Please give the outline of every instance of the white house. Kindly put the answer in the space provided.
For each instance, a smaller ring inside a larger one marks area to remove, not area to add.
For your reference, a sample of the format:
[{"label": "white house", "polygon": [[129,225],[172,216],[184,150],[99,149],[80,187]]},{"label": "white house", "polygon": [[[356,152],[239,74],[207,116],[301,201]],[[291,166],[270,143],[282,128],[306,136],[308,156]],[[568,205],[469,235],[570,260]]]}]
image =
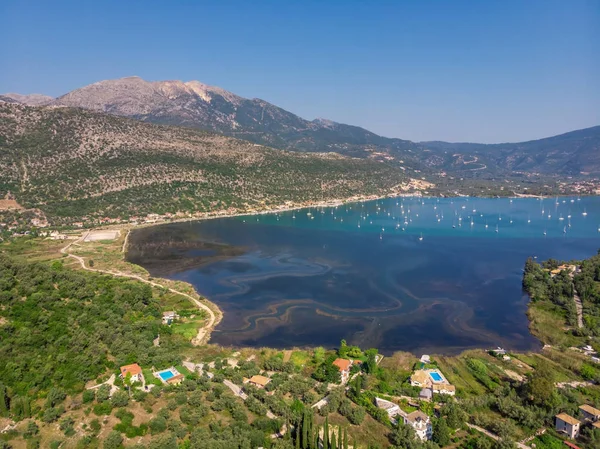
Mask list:
[{"label": "white house", "polygon": [[569,438],[574,439],[579,435],[580,428],[581,422],[578,420],[565,413],[561,413],[555,416],[555,429],[559,432],[565,433]]},{"label": "white house", "polygon": [[414,411],[404,417],[404,423],[410,425],[415,431],[417,437],[424,441],[431,439],[433,434],[432,425],[431,421],[428,415],[420,411]]},{"label": "white house", "polygon": [[136,363],[128,365],[120,366],[120,373],[121,371],[120,377],[125,379],[129,373],[130,376],[130,382],[142,382],[142,376],[143,376],[141,367]]},{"label": "white house", "polygon": [[165,311],[167,312],[163,312],[162,323],[166,325],[171,325],[175,320],[179,318],[179,315],[174,311]]}]

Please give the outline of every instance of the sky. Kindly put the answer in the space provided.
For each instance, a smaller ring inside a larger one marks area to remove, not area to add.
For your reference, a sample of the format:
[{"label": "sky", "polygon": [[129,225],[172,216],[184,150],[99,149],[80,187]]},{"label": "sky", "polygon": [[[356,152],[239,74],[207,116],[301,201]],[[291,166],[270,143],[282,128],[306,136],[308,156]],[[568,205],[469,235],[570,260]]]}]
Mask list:
[{"label": "sky", "polygon": [[378,1],[374,0],[196,1],[50,1],[4,0],[0,2],[0,92],[39,93],[56,96],[100,80],[136,75],[148,80],[199,80],[249,98],[261,98],[307,119],[322,118],[360,126],[382,135],[418,141],[437,140],[491,143],[531,140],[600,124],[600,0]]}]

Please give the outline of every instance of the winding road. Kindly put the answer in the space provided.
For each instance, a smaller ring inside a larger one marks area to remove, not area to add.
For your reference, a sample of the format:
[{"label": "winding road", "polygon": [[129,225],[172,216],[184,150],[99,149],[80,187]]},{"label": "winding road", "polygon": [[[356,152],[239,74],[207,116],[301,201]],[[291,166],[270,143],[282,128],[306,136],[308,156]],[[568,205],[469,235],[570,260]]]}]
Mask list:
[{"label": "winding road", "polygon": [[[89,235],[89,231],[78,239],[71,242],[60,250],[61,253],[78,261],[82,269],[95,272],[133,279],[137,280],[156,287],[166,289],[171,292],[185,297],[192,301],[198,308],[207,312],[209,318],[205,325],[199,329],[197,334],[192,341],[192,344],[197,346],[203,344],[209,335],[216,322],[216,315],[210,308],[199,300],[188,294],[152,281],[145,279],[138,275],[130,274],[117,271],[112,271],[93,268],[86,266],[84,258],[70,253],[68,250],[74,245],[84,240]],[[125,248],[125,242],[123,248]]]}]

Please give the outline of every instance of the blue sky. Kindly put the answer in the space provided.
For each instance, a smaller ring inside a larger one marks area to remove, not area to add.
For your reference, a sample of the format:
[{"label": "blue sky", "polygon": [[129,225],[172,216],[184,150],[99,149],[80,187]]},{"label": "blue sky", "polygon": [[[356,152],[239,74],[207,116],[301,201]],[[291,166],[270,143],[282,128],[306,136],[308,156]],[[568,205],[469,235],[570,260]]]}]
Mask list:
[{"label": "blue sky", "polygon": [[55,96],[103,79],[137,75],[149,80],[177,79],[196,80],[222,87],[243,96],[262,98],[308,119],[322,117],[363,127],[386,136],[417,140],[500,142],[533,139],[600,124],[600,0],[412,1],[287,1],[58,1],[3,0],[0,5],[0,92],[43,93]]}]

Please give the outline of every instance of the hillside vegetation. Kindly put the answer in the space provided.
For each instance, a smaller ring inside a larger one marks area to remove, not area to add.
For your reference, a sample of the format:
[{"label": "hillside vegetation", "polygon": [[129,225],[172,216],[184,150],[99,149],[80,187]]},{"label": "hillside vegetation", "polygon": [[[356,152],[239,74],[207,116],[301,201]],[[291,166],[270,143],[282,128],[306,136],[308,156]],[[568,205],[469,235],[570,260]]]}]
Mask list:
[{"label": "hillside vegetation", "polygon": [[223,136],[191,129],[154,125],[118,117],[69,108],[37,108],[0,101],[0,197],[11,191],[22,206],[29,208],[38,207],[52,217],[70,217],[93,216],[122,217],[152,213],[201,212],[212,210],[246,211],[257,210],[287,202],[299,203],[348,198],[357,195],[385,195],[406,178],[400,170],[375,161],[353,159],[334,154],[306,154],[281,151]]}]

